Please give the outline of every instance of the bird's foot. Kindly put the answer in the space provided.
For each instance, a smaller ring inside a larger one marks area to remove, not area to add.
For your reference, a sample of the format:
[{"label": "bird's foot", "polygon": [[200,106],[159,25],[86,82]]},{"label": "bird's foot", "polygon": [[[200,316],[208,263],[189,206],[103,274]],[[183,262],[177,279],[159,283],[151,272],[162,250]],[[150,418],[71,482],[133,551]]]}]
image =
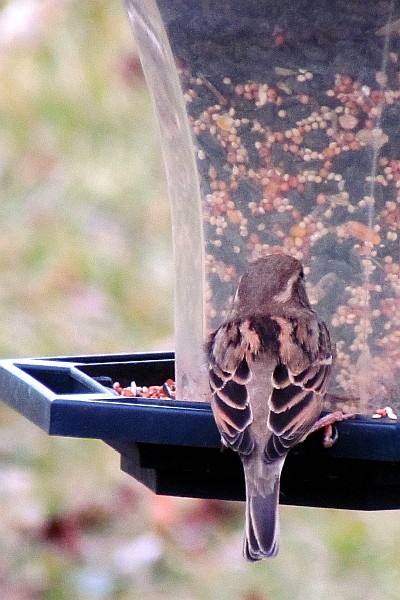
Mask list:
[{"label": "bird's foot", "polygon": [[324,429],[323,440],[323,444],[324,448],[329,448],[334,445],[338,438],[338,434],[337,429],[333,427],[335,423],[355,417],[355,413],[344,413],[341,411],[337,411],[327,414],[320,418],[314,425],[310,432],[311,433]]}]

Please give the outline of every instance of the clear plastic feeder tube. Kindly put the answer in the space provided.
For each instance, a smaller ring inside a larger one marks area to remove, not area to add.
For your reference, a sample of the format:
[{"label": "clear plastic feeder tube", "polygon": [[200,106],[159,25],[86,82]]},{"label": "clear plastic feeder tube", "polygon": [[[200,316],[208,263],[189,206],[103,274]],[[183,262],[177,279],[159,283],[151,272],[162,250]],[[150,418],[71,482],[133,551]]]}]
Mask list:
[{"label": "clear plastic feeder tube", "polygon": [[138,46],[146,80],[157,116],[172,213],[175,277],[175,371],[178,399],[206,400],[208,387],[203,349],[204,345],[204,250],[201,195],[193,143],[183,94],[173,54],[156,3],[152,0],[126,0],[128,14]]},{"label": "clear plastic feeder tube", "polygon": [[195,400],[206,395],[207,381],[202,347],[207,334],[224,320],[239,280],[251,260],[272,253],[289,253],[304,261],[309,297],[316,311],[327,323],[338,348],[328,407],[335,401],[339,407],[369,413],[381,405],[399,406],[400,357],[400,4],[394,1],[352,0],[255,0],[210,2],[205,0],[125,0],[158,116],[173,210],[176,277],[176,343],[178,395]]}]

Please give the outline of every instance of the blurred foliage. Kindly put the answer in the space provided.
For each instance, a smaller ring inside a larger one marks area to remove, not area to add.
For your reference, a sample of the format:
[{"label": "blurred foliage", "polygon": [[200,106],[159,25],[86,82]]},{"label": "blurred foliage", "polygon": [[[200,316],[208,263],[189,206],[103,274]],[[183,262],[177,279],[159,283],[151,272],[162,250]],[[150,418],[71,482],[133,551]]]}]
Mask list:
[{"label": "blurred foliage", "polygon": [[169,214],[157,137],[150,103],[122,4],[108,1],[79,2],[30,0],[32,14],[25,14],[17,1],[5,3],[0,20],[0,34],[5,19],[16,20],[10,14],[12,6],[26,19],[26,31],[17,31],[0,49],[0,121],[1,125],[0,180],[3,200],[0,207],[0,318],[3,325],[0,334],[0,352],[4,355],[94,353],[151,348],[157,339],[170,338],[172,330],[172,264]]},{"label": "blurred foliage", "polygon": [[[0,0],[0,355],[20,356],[131,351],[172,347],[172,256],[168,205],[153,113],[122,3],[112,0]],[[400,593],[399,513],[365,513],[281,507],[282,547],[279,558],[252,566],[241,558],[243,511],[241,504],[157,497],[120,472],[118,455],[99,441],[50,438],[4,406],[0,407],[0,593],[2,600],[184,600],[311,600],[397,600]]]}]

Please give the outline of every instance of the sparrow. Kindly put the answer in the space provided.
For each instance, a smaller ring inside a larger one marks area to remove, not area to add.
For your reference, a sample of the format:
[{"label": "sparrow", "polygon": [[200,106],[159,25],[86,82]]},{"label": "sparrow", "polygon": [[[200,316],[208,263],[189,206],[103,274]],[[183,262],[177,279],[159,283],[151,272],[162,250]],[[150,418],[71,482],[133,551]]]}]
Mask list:
[{"label": "sparrow", "polygon": [[288,451],[316,428],[321,411],[334,356],[334,351],[327,328],[311,307],[305,287],[303,266],[296,258],[282,254],[265,256],[251,264],[241,279],[228,317],[217,330],[211,334],[206,344],[206,352],[208,357],[212,412],[224,445],[238,452],[243,464],[246,489],[246,515],[244,555],[250,562],[276,556],[279,549],[278,503],[281,471]]}]

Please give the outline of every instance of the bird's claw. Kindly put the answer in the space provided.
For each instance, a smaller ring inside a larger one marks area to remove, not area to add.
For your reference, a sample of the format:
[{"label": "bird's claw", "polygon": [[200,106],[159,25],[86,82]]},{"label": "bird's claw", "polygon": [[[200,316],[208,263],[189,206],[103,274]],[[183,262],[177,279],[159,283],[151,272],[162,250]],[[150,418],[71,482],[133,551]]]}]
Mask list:
[{"label": "bird's claw", "polygon": [[325,448],[329,448],[333,446],[336,442],[339,436],[337,429],[332,424],[324,427],[323,443],[323,447]]},{"label": "bird's claw", "polygon": [[337,429],[333,427],[335,423],[355,417],[355,413],[344,413],[341,411],[337,411],[325,415],[318,420],[314,425],[310,432],[311,433],[324,429],[323,444],[323,448],[329,448],[333,446],[336,442],[339,436]]}]

